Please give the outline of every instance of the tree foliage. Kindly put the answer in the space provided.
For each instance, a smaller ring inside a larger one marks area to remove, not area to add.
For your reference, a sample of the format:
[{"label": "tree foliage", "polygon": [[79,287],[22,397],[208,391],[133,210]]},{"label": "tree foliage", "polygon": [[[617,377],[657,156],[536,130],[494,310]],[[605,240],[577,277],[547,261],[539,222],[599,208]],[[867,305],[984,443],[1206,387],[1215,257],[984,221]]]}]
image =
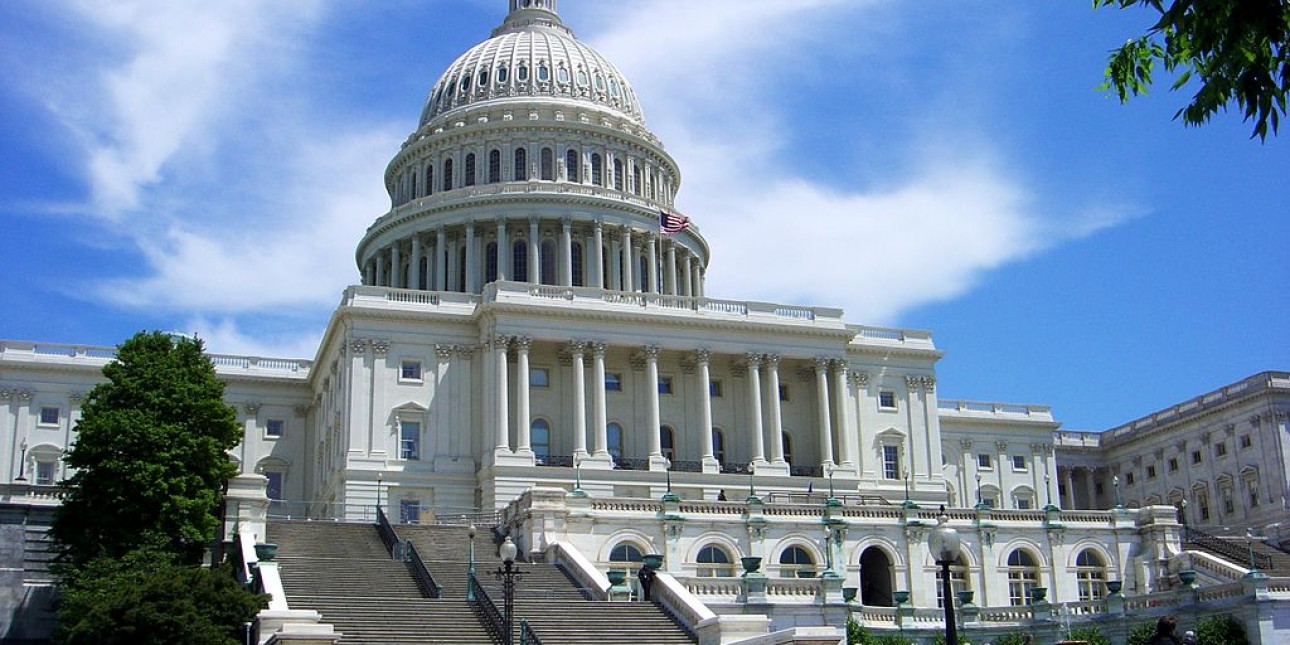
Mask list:
[{"label": "tree foliage", "polygon": [[253,621],[257,612],[267,604],[265,598],[251,593],[238,583],[227,567],[206,568],[178,563],[170,552],[143,549],[119,558],[98,558],[78,568],[64,579],[58,612],[59,624],[57,640],[62,645],[237,645],[243,642],[241,628],[245,622]]},{"label": "tree foliage", "polygon": [[1094,625],[1073,628],[1069,635],[1069,640],[1078,641],[1083,641],[1091,645],[1111,645],[1111,641],[1103,634],[1098,626]]},{"label": "tree foliage", "polygon": [[1131,627],[1127,636],[1126,645],[1149,645],[1150,641],[1153,640],[1156,634],[1156,622],[1148,622],[1140,623]]},{"label": "tree foliage", "polygon": [[1197,641],[1198,645],[1247,645],[1249,641],[1240,622],[1228,615],[1216,615],[1204,618],[1199,621],[1196,630]]},{"label": "tree foliage", "polygon": [[1157,63],[1176,77],[1171,89],[1178,90],[1195,78],[1201,84],[1189,103],[1174,115],[1188,125],[1204,125],[1215,113],[1234,104],[1254,126],[1252,136],[1265,140],[1269,132],[1276,136],[1280,117],[1285,115],[1287,94],[1290,90],[1290,0],[1104,0],[1093,0],[1094,7],[1148,7],[1159,14],[1159,20],[1143,34],[1111,52],[1106,71],[1106,89],[1113,89],[1122,101],[1146,92],[1152,82]]},{"label": "tree foliage", "polygon": [[146,547],[175,553],[181,563],[195,564],[219,527],[216,515],[226,482],[237,471],[225,452],[238,444],[241,434],[234,410],[223,402],[224,383],[218,380],[200,341],[155,332],[137,334],[120,346],[115,359],[102,370],[107,381],[89,391],[77,429],[79,435],[66,460],[76,473],[65,482],[66,496],[49,533],[60,547],[64,565],[76,568],[101,557],[117,558]]}]

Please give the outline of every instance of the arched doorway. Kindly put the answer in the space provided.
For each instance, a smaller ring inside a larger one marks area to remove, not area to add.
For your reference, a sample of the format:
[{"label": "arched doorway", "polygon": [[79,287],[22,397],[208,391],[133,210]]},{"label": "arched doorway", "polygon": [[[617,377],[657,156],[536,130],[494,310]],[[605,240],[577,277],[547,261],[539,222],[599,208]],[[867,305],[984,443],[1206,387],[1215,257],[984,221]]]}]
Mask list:
[{"label": "arched doorway", "polygon": [[893,595],[893,573],[891,560],[880,547],[868,547],[862,554],[860,560],[860,593],[862,605],[889,607],[894,606]]}]

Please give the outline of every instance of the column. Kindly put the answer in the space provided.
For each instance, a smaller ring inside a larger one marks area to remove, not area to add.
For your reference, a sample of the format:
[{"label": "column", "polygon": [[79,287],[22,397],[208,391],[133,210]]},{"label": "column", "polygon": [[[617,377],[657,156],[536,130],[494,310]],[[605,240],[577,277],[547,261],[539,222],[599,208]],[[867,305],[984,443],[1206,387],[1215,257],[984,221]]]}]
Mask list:
[{"label": "column", "polygon": [[601,289],[605,289],[604,278],[605,273],[603,265],[603,223],[597,220],[593,225],[593,248],[584,253],[584,264],[590,259],[590,264],[593,268],[592,280],[590,282],[591,286]]},{"label": "column", "polygon": [[695,267],[693,272],[694,280],[693,292],[696,297],[705,297],[704,280],[704,274],[705,270],[701,263],[695,257]]},{"label": "column", "polygon": [[568,348],[572,358],[573,394],[574,455],[576,460],[587,455],[587,444],[585,378],[585,368],[584,357],[585,343],[575,341],[570,343]]},{"label": "column", "polygon": [[650,458],[662,457],[661,440],[661,425],[660,406],[658,386],[658,357],[660,353],[660,347],[651,345],[643,348],[646,360],[646,384],[648,424],[648,428],[650,435],[649,454]]},{"label": "column", "polygon": [[420,289],[421,272],[420,267],[422,253],[420,235],[414,235],[411,244],[411,254],[409,260],[410,265],[409,272],[409,282],[406,288],[415,289]]},{"label": "column", "polygon": [[851,420],[851,411],[848,406],[847,365],[845,360],[833,360],[836,406],[838,413],[838,454],[834,461],[839,463],[845,468],[853,468],[851,438],[854,432]]},{"label": "column", "polygon": [[[749,387],[749,438],[751,442],[751,452],[752,460],[759,463],[765,460],[762,414],[762,398],[759,372],[761,364],[761,355],[754,353],[746,354],[747,376]],[[777,463],[783,461],[782,452],[776,453],[772,442],[772,456],[778,455]]]},{"label": "column", "polygon": [[682,280],[683,282],[681,295],[690,296],[695,295],[691,290],[692,283],[691,281],[692,257],[687,257],[684,258],[682,266]]},{"label": "column", "polygon": [[651,234],[646,234],[647,260],[648,271],[646,289],[649,293],[661,293],[658,283],[658,278],[659,272],[657,263],[658,259],[657,246],[658,238]]},{"label": "column", "polygon": [[466,284],[463,289],[468,293],[480,293],[480,288],[478,277],[478,265],[476,253],[475,227],[474,223],[466,223],[465,258],[466,263],[465,276]]},{"label": "column", "polygon": [[[1088,501],[1087,506],[1088,509],[1096,509],[1097,505],[1096,488],[1094,478],[1095,471],[1093,468],[1085,467],[1087,497]],[[1189,494],[1189,491],[1185,491],[1185,494]]]},{"label": "column", "polygon": [[496,243],[497,255],[496,259],[497,273],[497,281],[503,281],[508,280],[511,274],[509,270],[509,258],[510,260],[509,246],[507,242],[506,223],[504,218],[497,219],[496,236]]},{"label": "column", "polygon": [[508,404],[508,388],[509,380],[508,375],[507,350],[510,340],[507,336],[497,335],[494,340],[495,377],[496,441],[496,451],[509,451],[508,422],[509,413]]},{"label": "column", "polygon": [[532,340],[528,337],[521,336],[514,339],[517,352],[516,396],[516,417],[515,421],[516,451],[528,454],[532,452],[531,448],[529,355],[529,351]]},{"label": "column", "polygon": [[562,226],[561,233],[561,257],[559,271],[559,284],[563,286],[569,287],[573,285],[572,265],[572,222],[570,217],[564,217],[561,222]]},{"label": "column", "polygon": [[448,291],[447,275],[448,271],[448,251],[446,243],[446,234],[444,228],[441,226],[436,229],[436,246],[435,251],[436,259],[434,268],[432,272],[435,279],[435,289],[438,291]]},{"label": "column", "polygon": [[698,390],[700,405],[700,430],[704,439],[704,454],[702,458],[706,461],[715,460],[715,448],[713,442],[711,401],[710,394],[710,372],[709,365],[711,353],[706,348],[695,351],[694,357],[697,364],[697,379],[699,383]]},{"label": "column", "polygon": [[609,457],[607,446],[607,416],[605,382],[605,351],[606,347],[604,343],[596,342],[590,345],[593,358],[593,418],[594,430],[593,453],[595,457]]},{"label": "column", "polygon": [[779,395],[780,385],[778,370],[779,356],[774,354],[764,356],[764,363],[767,375],[767,388],[769,400],[770,424],[767,430],[773,458],[777,458],[779,462],[783,462],[783,436],[781,403]]},{"label": "column", "polygon": [[537,218],[530,218],[529,225],[528,282],[531,284],[541,284],[541,275],[539,227],[539,223]]},{"label": "column", "polygon": [[390,246],[390,286],[396,288],[401,288],[404,286],[402,282],[402,273],[400,259],[399,243],[396,242]]},{"label": "column", "polygon": [[375,286],[387,286],[385,264],[385,254],[382,252],[378,252],[375,257],[376,263],[375,269],[376,279]]},{"label": "column", "polygon": [[1075,510],[1077,507],[1075,501],[1073,479],[1071,466],[1062,468],[1065,483],[1066,499],[1062,504],[1062,508],[1066,510]]},{"label": "column", "polygon": [[833,466],[833,457],[832,434],[829,405],[827,370],[831,361],[825,358],[815,358],[815,363],[818,411],[820,422],[819,429],[820,435],[819,440],[822,466]]},{"label": "column", "polygon": [[677,286],[676,244],[669,240],[667,244],[666,257],[666,268],[667,272],[665,278],[667,293],[671,295],[681,295]]},{"label": "column", "polygon": [[635,264],[631,227],[624,227],[622,231],[621,244],[622,244],[620,260],[622,267],[621,273],[623,282],[621,290],[631,292],[638,291],[634,275]]}]

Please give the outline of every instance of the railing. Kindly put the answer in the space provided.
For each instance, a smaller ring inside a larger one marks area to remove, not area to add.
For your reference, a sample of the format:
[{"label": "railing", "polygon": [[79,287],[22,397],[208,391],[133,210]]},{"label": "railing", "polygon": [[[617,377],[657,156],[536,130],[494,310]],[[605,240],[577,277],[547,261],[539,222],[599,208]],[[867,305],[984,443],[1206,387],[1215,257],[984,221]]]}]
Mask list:
[{"label": "railing", "polygon": [[472,607],[494,642],[505,642],[506,625],[504,617],[501,612],[476,577],[471,576],[470,583],[474,598]]},{"label": "railing", "polygon": [[533,630],[529,623],[526,619],[520,619],[520,641],[521,645],[541,645],[542,641]]},{"label": "railing", "polygon": [[434,599],[440,598],[442,593],[442,586],[436,582],[421,558],[414,544],[410,541],[405,541],[404,546],[405,563],[425,596]]},{"label": "railing", "polygon": [[382,508],[376,507],[377,528],[378,533],[389,554],[393,556],[394,552],[394,548],[399,539],[393,528],[389,522]]},{"label": "railing", "polygon": [[671,462],[671,469],[675,472],[702,472],[702,461],[689,461],[675,460]]},{"label": "railing", "polygon": [[790,466],[790,476],[815,477],[824,477],[823,466]]},{"label": "railing", "polygon": [[623,470],[649,470],[649,459],[638,459],[615,457],[614,461],[616,468]]},{"label": "railing", "polygon": [[1236,543],[1212,535],[1192,527],[1184,527],[1184,543],[1192,544],[1212,553],[1237,562],[1249,564],[1252,560],[1255,567],[1264,570],[1271,570],[1273,561],[1269,555],[1253,552],[1248,548]]}]

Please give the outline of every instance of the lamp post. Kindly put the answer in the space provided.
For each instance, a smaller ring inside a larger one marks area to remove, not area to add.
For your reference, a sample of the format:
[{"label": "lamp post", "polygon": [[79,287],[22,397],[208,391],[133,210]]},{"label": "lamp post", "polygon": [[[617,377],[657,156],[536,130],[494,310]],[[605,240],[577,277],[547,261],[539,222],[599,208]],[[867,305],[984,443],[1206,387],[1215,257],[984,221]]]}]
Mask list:
[{"label": "lamp post", "polygon": [[18,476],[13,480],[16,482],[25,483],[27,480],[24,473],[25,463],[26,459],[25,456],[28,449],[28,442],[24,439],[20,446],[21,453],[20,460],[20,470]]},{"label": "lamp post", "polygon": [[942,505],[941,511],[937,518],[937,527],[929,534],[928,547],[936,562],[941,567],[943,604],[945,611],[945,621],[946,645],[957,645],[957,627],[954,614],[954,595],[952,589],[950,574],[950,565],[958,558],[960,546],[960,537],[955,529],[948,525],[948,518]]},{"label": "lamp post", "polygon": [[495,575],[503,584],[504,630],[503,645],[513,645],[514,641],[513,624],[515,584],[521,576],[520,572],[513,567],[517,553],[517,547],[508,535],[498,549],[503,562],[503,567],[496,570]]},{"label": "lamp post", "polygon": [[468,528],[469,543],[468,556],[468,560],[467,601],[475,601],[475,594],[474,590],[475,584],[475,567],[474,546],[477,529],[473,522]]},{"label": "lamp post", "polygon": [[382,504],[382,493],[383,473],[378,472],[377,476],[376,505],[379,512]]},{"label": "lamp post", "polygon": [[1253,533],[1252,528],[1247,528],[1245,537],[1250,565],[1250,573],[1252,574],[1257,573],[1257,568],[1255,564],[1255,557],[1252,545],[1253,541]]},{"label": "lamp post", "polygon": [[1115,509],[1124,509],[1122,501],[1120,487],[1120,480],[1118,475],[1114,475],[1112,479],[1113,488],[1114,488],[1116,504]]},{"label": "lamp post", "polygon": [[976,495],[977,499],[976,508],[980,509],[984,507],[981,484],[982,478],[981,474],[978,472],[975,477],[976,483]]}]

